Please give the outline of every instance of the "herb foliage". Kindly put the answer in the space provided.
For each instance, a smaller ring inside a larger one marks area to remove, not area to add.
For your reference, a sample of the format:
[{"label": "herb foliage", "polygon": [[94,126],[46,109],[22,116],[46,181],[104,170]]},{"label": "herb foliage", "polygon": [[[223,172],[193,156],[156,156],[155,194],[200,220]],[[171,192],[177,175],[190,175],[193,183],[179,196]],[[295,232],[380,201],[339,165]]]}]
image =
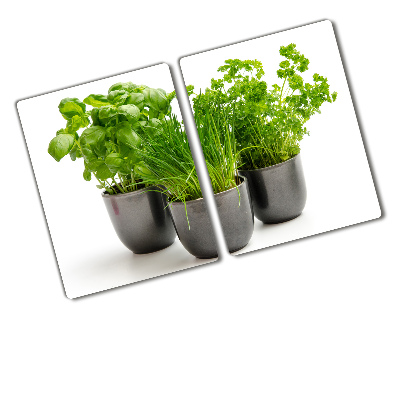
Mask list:
[{"label": "herb foliage", "polygon": [[193,99],[193,107],[199,110],[206,109],[209,104],[219,104],[231,115],[232,129],[235,133],[237,147],[241,155],[241,169],[255,169],[270,166],[288,160],[300,152],[300,142],[308,132],[305,125],[312,115],[319,113],[321,105],[326,102],[334,102],[337,96],[336,92],[331,93],[327,79],[315,72],[312,83],[305,83],[301,74],[308,70],[309,60],[297,50],[294,43],[287,46],[281,46],[279,52],[285,59],[279,65],[277,76],[283,81],[281,85],[275,84],[268,87],[266,82],[261,79],[264,75],[262,63],[257,60],[250,60],[228,59],[217,71],[225,73],[221,79],[211,79],[211,88],[207,88],[204,94],[198,96]]},{"label": "herb foliage", "polygon": [[[113,84],[109,89],[107,95],[91,94],[85,98],[82,103],[78,98],[64,98],[59,105],[59,111],[66,121],[66,127],[57,131],[56,135],[50,142],[48,149],[49,154],[58,162],[69,153],[72,162],[79,158],[84,158],[84,169],[83,176],[85,180],[90,181],[93,175],[98,182],[98,187],[106,190],[109,194],[124,193],[136,190],[141,181],[140,176],[145,167],[139,156],[138,149],[142,148],[142,138],[153,134],[164,118],[171,114],[171,101],[175,96],[175,92],[167,94],[163,89],[154,89],[144,85],[137,85],[130,82]],[[82,128],[86,128],[79,135],[78,131]],[[91,111],[86,109],[87,105],[92,107]]]},{"label": "herb foliage", "polygon": [[[164,192],[168,195],[170,201],[179,201],[184,202],[202,198],[202,194],[188,139],[182,122],[178,121],[175,115],[172,115],[160,123],[153,135],[147,135],[143,140],[143,147],[137,151],[143,161],[145,168],[140,175],[143,181],[165,188]],[[227,190],[236,186],[236,153],[234,137],[227,119],[222,112],[218,112],[214,109],[208,109],[203,112],[194,114],[197,130],[205,159],[214,193],[218,193]]]}]

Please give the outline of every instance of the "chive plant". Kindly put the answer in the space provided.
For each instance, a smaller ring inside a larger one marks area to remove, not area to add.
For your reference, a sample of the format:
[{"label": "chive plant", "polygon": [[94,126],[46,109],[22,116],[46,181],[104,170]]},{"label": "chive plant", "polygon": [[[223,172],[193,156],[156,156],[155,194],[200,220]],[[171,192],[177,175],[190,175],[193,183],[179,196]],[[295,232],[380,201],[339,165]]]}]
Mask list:
[{"label": "chive plant", "polygon": [[[154,133],[143,138],[143,146],[138,150],[143,163],[140,174],[144,182],[158,186],[167,194],[171,202],[176,201],[185,202],[202,198],[202,194],[188,139],[182,122],[178,121],[174,114],[169,119],[163,120]],[[228,121],[225,117],[223,112],[217,112],[210,108],[194,114],[198,133],[214,193],[218,193],[236,187],[237,156],[234,137]]]}]

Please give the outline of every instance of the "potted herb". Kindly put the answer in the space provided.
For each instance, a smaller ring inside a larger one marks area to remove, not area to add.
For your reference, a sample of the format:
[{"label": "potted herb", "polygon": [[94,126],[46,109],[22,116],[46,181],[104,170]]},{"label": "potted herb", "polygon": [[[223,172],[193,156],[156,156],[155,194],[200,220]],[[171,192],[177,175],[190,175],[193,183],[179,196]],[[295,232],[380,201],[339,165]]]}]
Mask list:
[{"label": "potted herb", "polygon": [[[48,152],[58,162],[69,153],[72,162],[81,157],[84,162],[83,178],[88,182],[94,177],[98,183],[97,187],[103,190],[102,196],[114,227],[121,241],[134,253],[146,253],[160,250],[172,244],[176,236],[171,218],[165,209],[165,200],[162,195],[142,182],[135,171],[139,171],[142,165],[136,149],[141,147],[141,135],[151,134],[154,127],[171,112],[170,102],[175,96],[174,92],[168,95],[161,89],[153,89],[143,85],[138,85],[129,82],[113,84],[106,95],[92,94],[85,98],[82,102],[76,98],[64,98],[59,105],[59,111],[66,121],[66,127],[57,131],[56,136],[50,141]],[[92,110],[86,110],[86,105],[92,106]],[[85,128],[79,135],[78,130]]]},{"label": "potted herb", "polygon": [[[162,121],[155,134],[146,136],[140,155],[148,168],[147,173],[142,173],[142,178],[156,185],[165,187],[169,198],[169,207],[179,239],[185,248],[193,255],[199,258],[212,258],[217,256],[217,248],[210,220],[201,191],[190,149],[188,140],[182,123],[173,116],[169,119]],[[252,236],[254,225],[253,213],[247,183],[244,178],[237,178],[236,164],[237,158],[233,133],[222,113],[207,111],[195,113],[195,118],[198,132],[213,189],[215,194],[215,199],[229,251],[234,252],[246,246]]]},{"label": "potted herb", "polygon": [[300,215],[306,203],[306,188],[300,155],[300,142],[308,132],[305,125],[312,115],[319,113],[321,105],[326,102],[334,102],[337,96],[336,92],[330,93],[327,79],[318,74],[313,74],[313,83],[305,83],[300,74],[308,70],[309,60],[297,51],[295,43],[280,47],[280,55],[287,58],[279,64],[277,75],[283,81],[281,85],[275,84],[268,88],[266,82],[261,79],[264,74],[262,63],[256,60],[247,60],[229,59],[217,70],[225,73],[222,79],[212,79],[208,95],[225,107],[229,113],[235,112],[234,129],[241,160],[239,173],[248,178],[255,216],[265,223],[275,223],[287,221]]}]

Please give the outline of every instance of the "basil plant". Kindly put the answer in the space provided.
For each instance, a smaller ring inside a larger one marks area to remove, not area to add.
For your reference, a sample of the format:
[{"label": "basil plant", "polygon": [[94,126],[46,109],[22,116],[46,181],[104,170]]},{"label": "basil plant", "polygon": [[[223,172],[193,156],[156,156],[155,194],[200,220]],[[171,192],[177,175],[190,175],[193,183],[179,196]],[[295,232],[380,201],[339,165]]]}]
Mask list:
[{"label": "basil plant", "polygon": [[[137,85],[130,82],[113,84],[108,91],[108,95],[92,94],[85,98],[82,103],[78,98],[64,98],[59,105],[59,111],[66,121],[66,127],[57,131],[56,136],[50,141],[48,152],[57,162],[68,154],[73,162],[78,158],[84,158],[84,169],[83,176],[86,181],[90,181],[93,175],[98,182],[97,187],[105,190],[110,194],[124,193],[136,190],[140,185],[141,180],[149,171],[139,155],[142,144],[143,135],[152,135],[156,130],[160,129],[161,121],[171,114],[171,102],[175,96],[175,92],[167,94],[163,89],[155,89],[142,85]],[[94,107],[90,110],[86,109],[86,105]],[[78,130],[85,128],[79,135]]]}]

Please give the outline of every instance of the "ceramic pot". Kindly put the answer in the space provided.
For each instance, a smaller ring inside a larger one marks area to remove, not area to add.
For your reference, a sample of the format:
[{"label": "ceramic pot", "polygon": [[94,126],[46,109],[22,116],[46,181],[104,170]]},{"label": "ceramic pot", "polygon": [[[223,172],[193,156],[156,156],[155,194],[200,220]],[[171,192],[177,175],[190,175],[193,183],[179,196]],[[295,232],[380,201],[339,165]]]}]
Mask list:
[{"label": "ceramic pot", "polygon": [[[209,215],[203,198],[186,202],[188,220],[186,216],[185,205],[181,202],[172,202],[169,206],[174,223],[179,239],[188,252],[198,258],[213,258],[218,256],[217,248],[213,231]],[[214,195],[220,219],[229,251],[234,252],[239,250],[247,245],[253,233],[254,225],[254,217],[246,178],[240,177],[241,182],[238,186],[239,191],[235,188],[219,193]],[[239,202],[239,192],[240,194],[240,205]],[[189,230],[188,219],[190,226]]]},{"label": "ceramic pot", "polygon": [[102,194],[103,199],[116,233],[123,244],[134,253],[141,254],[154,252],[165,248],[171,245],[176,238],[176,234],[171,217],[168,210],[165,194],[160,193],[157,187],[154,186],[127,193],[112,195],[105,193]]},{"label": "ceramic pot", "polygon": [[305,181],[300,154],[282,163],[261,169],[251,170],[240,170],[239,173],[248,179],[254,212],[255,216],[265,224],[271,224],[283,222],[296,218],[301,214],[305,206],[307,194]]}]

